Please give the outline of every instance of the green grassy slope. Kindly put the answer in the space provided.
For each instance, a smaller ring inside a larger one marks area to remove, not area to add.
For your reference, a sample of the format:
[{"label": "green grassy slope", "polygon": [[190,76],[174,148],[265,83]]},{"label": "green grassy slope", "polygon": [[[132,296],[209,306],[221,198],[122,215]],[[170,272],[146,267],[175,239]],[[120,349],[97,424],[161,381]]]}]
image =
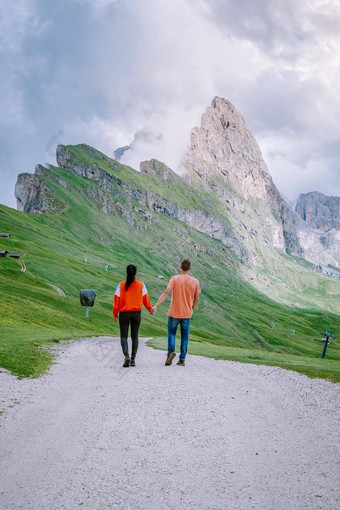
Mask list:
[{"label": "green grassy slope", "polygon": [[[155,222],[149,223],[146,217],[132,209],[129,213],[138,226],[134,227],[122,217],[103,214],[91,194],[99,185],[72,172],[52,167],[45,180],[63,206],[61,213],[33,214],[22,213],[0,205],[0,230],[11,234],[11,239],[0,239],[0,249],[20,252],[27,267],[25,274],[20,271],[20,263],[12,258],[0,259],[1,304],[0,309],[0,365],[20,376],[37,376],[49,366],[52,357],[44,345],[63,339],[101,335],[119,335],[119,329],[112,317],[112,301],[116,284],[124,278],[126,264],[133,262],[137,264],[140,278],[146,283],[153,304],[159,296],[171,275],[177,272],[182,257],[189,257],[193,264],[192,274],[202,283],[202,294],[192,322],[190,351],[229,359],[281,365],[283,357],[288,368],[296,368],[309,375],[340,380],[340,349],[336,341],[329,347],[326,360],[321,360],[322,344],[318,341],[320,329],[332,326],[336,332],[340,330],[340,317],[331,313],[283,306],[258,292],[240,277],[238,262],[223,244],[165,215],[157,214]],[[166,315],[167,307],[165,302],[153,318],[144,310],[140,335],[160,338],[166,336]],[[79,301],[80,288],[95,288],[97,295],[95,306],[87,319]],[[150,186],[150,177],[121,166],[122,179],[135,178],[135,182],[143,181],[140,186]],[[191,203],[201,199],[187,189],[181,191]],[[172,191],[159,184],[156,191],[164,196]],[[67,298],[61,297],[51,285],[56,285],[66,292]],[[153,345],[166,347],[164,340]],[[164,280],[158,279],[156,275],[164,275]]]}]

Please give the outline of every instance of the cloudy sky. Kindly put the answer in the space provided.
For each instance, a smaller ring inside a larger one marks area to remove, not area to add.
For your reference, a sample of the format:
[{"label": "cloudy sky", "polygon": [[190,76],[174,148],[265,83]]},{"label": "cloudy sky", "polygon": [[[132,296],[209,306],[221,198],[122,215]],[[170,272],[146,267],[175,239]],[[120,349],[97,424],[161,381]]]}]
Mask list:
[{"label": "cloudy sky", "polygon": [[340,195],[340,1],[334,0],[86,0],[0,0],[0,203],[15,207],[14,189],[17,173],[33,172],[36,163],[54,163],[57,143],[69,144],[88,143],[112,157],[115,148],[133,143],[131,150],[124,155],[124,162],[139,169],[139,161],[156,157],[175,169],[179,169],[182,155],[189,145],[191,128],[200,124],[200,117],[215,95],[229,99],[241,113],[255,135],[276,185],[291,202],[301,193],[317,190],[330,195]]}]

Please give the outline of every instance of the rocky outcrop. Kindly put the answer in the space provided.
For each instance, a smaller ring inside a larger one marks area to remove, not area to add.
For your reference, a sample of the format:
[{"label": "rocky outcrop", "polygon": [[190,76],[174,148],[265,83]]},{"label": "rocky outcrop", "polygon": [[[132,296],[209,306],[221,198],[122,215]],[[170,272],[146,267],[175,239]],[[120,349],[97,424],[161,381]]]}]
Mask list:
[{"label": "rocky outcrop", "polygon": [[230,102],[216,96],[201,118],[201,127],[192,129],[191,136],[191,148],[184,158],[184,165],[197,174],[216,192],[225,198],[236,193],[242,198],[259,198],[263,200],[270,200],[274,185],[263,158],[259,147],[251,131],[245,122],[242,116]]},{"label": "rocky outcrop", "polygon": [[[100,163],[105,162],[105,163],[109,169],[118,170],[122,169],[122,165],[102,153],[94,148],[85,144],[80,144],[74,147],[78,149],[79,156],[75,158],[67,147],[63,145],[58,145],[56,151],[56,158],[58,166],[65,169],[71,169],[81,175],[88,178],[92,179],[92,171],[95,174],[98,167],[92,160],[96,160]],[[84,157],[88,155],[88,158]]]},{"label": "rocky outcrop", "polygon": [[32,213],[39,213],[58,209],[53,199],[53,195],[49,187],[44,182],[42,177],[47,169],[41,165],[37,165],[34,174],[24,173],[19,174],[17,180],[15,188],[15,196],[17,200],[17,210]]},{"label": "rocky outcrop", "polygon": [[318,192],[312,192],[305,194],[301,194],[298,199],[295,210],[304,221],[312,228],[327,232],[333,229],[340,230],[340,197],[328,196]]},{"label": "rocky outcrop", "polygon": [[[85,161],[82,165],[78,158],[74,158],[67,146],[59,145],[57,149],[57,162],[59,166],[77,173],[82,176],[96,182],[100,187],[96,190],[88,190],[88,195],[96,199],[105,213],[119,215],[135,226],[140,226],[128,211],[137,211],[142,217],[147,217],[149,222],[156,221],[156,212],[184,222],[189,226],[214,238],[231,248],[241,261],[245,261],[250,257],[244,246],[234,237],[229,223],[210,214],[204,210],[181,207],[174,201],[167,200],[160,194],[146,188],[142,189],[135,184],[124,180],[123,167],[94,149],[85,145],[79,146],[90,155],[92,159],[91,165]],[[142,173],[182,186],[188,186],[183,178],[178,175],[166,165],[158,160],[153,159],[141,163],[140,167]],[[103,160],[122,177],[120,177],[104,170],[92,160],[94,156],[98,162]],[[116,198],[123,199],[126,205],[125,209],[117,202]],[[138,201],[139,207],[133,205]]]},{"label": "rocky outcrop", "polygon": [[[142,203],[146,203],[145,194],[137,186],[133,186],[124,181],[124,175],[121,179],[109,171],[112,169],[121,172],[123,168],[120,164],[93,148],[84,144],[75,146],[83,151],[83,157],[75,157],[71,152],[67,146],[62,145],[58,145],[56,155],[57,162],[58,166],[66,170],[70,170],[75,172],[79,175],[97,183],[101,189],[107,192],[112,193],[113,197],[125,199],[130,203],[134,200]],[[109,169],[105,171],[100,164],[103,160]],[[90,156],[89,160],[84,157],[84,155]]]},{"label": "rocky outcrop", "polygon": [[223,198],[227,203],[232,205],[231,215],[235,217],[236,222],[240,211],[248,210],[249,214],[255,210],[255,217],[260,217],[267,228],[262,229],[259,221],[256,229],[259,238],[270,242],[274,247],[282,251],[288,249],[298,255],[302,254],[303,250],[299,243],[294,224],[298,221],[294,212],[280,194],[273,182],[263,158],[259,147],[252,133],[242,116],[230,102],[222,98],[215,97],[202,117],[201,126],[192,130],[191,137],[191,148],[184,158],[184,163],[190,175],[195,174],[199,176],[207,186]]},{"label": "rocky outcrop", "polygon": [[150,161],[144,161],[140,163],[140,169],[143,173],[154,176],[163,180],[171,180],[175,182],[182,178],[165,164],[155,159],[151,159]]}]

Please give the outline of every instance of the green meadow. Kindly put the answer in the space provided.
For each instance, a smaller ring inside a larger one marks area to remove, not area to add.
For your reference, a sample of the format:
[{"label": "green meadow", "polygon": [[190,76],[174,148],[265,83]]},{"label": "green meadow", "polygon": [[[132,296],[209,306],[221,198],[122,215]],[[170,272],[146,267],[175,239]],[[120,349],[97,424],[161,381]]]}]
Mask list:
[{"label": "green meadow", "polygon": [[[138,265],[138,278],[146,283],[152,304],[157,300],[172,274],[177,273],[181,259],[188,257],[192,262],[192,274],[201,281],[202,293],[192,321],[189,353],[243,362],[274,365],[301,372],[311,377],[321,377],[340,382],[340,342],[336,340],[329,345],[326,359],[321,360],[323,346],[320,332],[327,328],[332,328],[336,336],[340,334],[340,316],[318,308],[299,308],[286,306],[263,295],[242,278],[239,263],[231,252],[223,244],[164,214],[155,213],[152,223],[136,206],[135,202],[127,204],[122,197],[116,197],[127,214],[104,214],[96,197],[99,185],[70,171],[51,167],[44,180],[53,192],[52,199],[60,211],[41,214],[24,213],[0,205],[0,231],[11,233],[10,239],[0,239],[0,250],[19,252],[28,270],[21,272],[20,261],[8,257],[0,259],[1,302],[0,307],[0,366],[20,377],[37,377],[49,368],[53,358],[49,345],[62,340],[92,336],[119,336],[119,328],[112,318],[112,302],[116,286],[125,276],[126,265],[132,262]],[[154,338],[148,343],[155,348],[166,348],[167,301],[153,317],[144,309],[140,335]],[[116,164],[122,180],[150,189],[151,177]],[[85,309],[80,305],[79,290],[93,287],[96,291],[96,305],[90,309],[89,318],[85,319]],[[186,188],[178,190],[181,200],[197,204],[202,198]],[[78,148],[74,155],[82,164],[93,165],[99,162]],[[169,200],[174,192],[162,183],[153,191]],[[66,298],[59,295],[52,285],[60,287],[66,293]]]}]

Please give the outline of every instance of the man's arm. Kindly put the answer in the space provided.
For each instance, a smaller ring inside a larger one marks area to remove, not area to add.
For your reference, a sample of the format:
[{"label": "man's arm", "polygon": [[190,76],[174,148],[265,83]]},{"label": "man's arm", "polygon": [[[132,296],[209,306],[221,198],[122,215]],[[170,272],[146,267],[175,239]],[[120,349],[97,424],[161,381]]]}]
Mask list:
[{"label": "man's arm", "polygon": [[193,302],[193,308],[192,306],[193,310],[197,304],[199,300],[199,294],[197,294],[199,293],[195,294]]},{"label": "man's arm", "polygon": [[171,291],[173,289],[167,288],[161,295],[158,300],[154,307],[153,306],[154,313],[157,310],[158,306],[164,302],[168,295]]},{"label": "man's arm", "polygon": [[196,290],[193,301],[193,305],[192,308],[194,309],[196,306],[199,300],[199,295],[201,292],[201,288],[199,283],[197,279],[196,284]]}]

